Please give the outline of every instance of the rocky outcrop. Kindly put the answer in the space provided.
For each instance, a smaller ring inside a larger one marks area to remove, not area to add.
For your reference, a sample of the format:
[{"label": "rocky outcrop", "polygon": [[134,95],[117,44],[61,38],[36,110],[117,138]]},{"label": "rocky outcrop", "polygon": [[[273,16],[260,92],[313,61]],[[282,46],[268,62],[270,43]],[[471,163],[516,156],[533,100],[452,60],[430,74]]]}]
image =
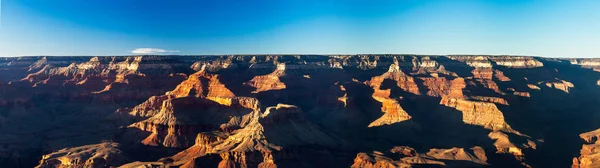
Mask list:
[{"label": "rocky outcrop", "polygon": [[164,101],[175,98],[192,96],[194,97],[210,99],[220,104],[231,106],[232,100],[236,96],[220,82],[219,75],[213,74],[209,74],[203,69],[189,76],[186,80],[181,83],[173,90],[165,93],[165,95],[155,96],[151,97],[143,103],[136,106],[132,110],[124,109],[128,110],[130,115],[136,117],[149,117],[153,116],[159,112]]},{"label": "rocky outcrop", "polygon": [[166,93],[166,95],[171,95],[175,97],[185,97],[189,96],[200,97],[206,97],[210,99],[231,98],[236,97],[233,93],[220,82],[219,75],[213,74],[209,74],[203,69],[189,76],[187,80],[184,81],[180,84],[172,91]]},{"label": "rocky outcrop", "polygon": [[42,159],[37,167],[40,168],[69,167],[108,167],[119,166],[131,161],[128,157],[124,152],[120,150],[120,146],[118,143],[110,142],[103,143],[78,147],[70,148],[66,148],[43,156]]},{"label": "rocky outcrop", "polygon": [[468,66],[476,68],[490,68],[493,66],[491,62],[489,61],[489,57],[483,56],[448,56],[450,59],[462,62],[465,62]]},{"label": "rocky outcrop", "polygon": [[436,61],[430,57],[425,56],[423,57],[413,57],[411,62],[413,66],[412,69],[411,75],[426,75],[436,77],[440,76],[440,74],[448,76],[454,76],[454,77],[458,76],[456,73],[446,70],[445,66],[440,64]]},{"label": "rocky outcrop", "polygon": [[544,66],[544,64],[533,57],[524,57],[504,56],[496,56],[492,57],[489,57],[489,59],[496,63],[498,65],[513,68],[535,68]]},{"label": "rocky outcrop", "polygon": [[564,80],[555,80],[557,81],[553,81],[541,82],[537,84],[543,84],[548,87],[550,88],[554,88],[566,92],[564,93],[569,93],[570,89],[575,87],[572,83]]},{"label": "rocky outcrop", "polygon": [[[581,155],[573,160],[572,152],[579,143],[570,133],[589,129],[595,125],[595,96],[600,90],[597,85],[600,69],[597,59],[565,59],[512,56],[485,56],[481,55],[431,56],[379,54],[358,55],[251,55],[193,56],[40,57],[0,58],[0,167],[34,167],[44,153],[50,157],[40,163],[60,165],[87,162],[87,156],[66,152],[63,156],[80,155],[64,162],[53,152],[64,148],[73,149],[107,140],[118,142],[127,146],[116,148],[123,153],[133,154],[135,159],[99,167],[115,166],[132,167],[147,166],[200,167],[348,167],[354,159],[356,167],[407,166],[488,167],[564,167],[570,165],[594,167],[595,137],[587,136]],[[375,149],[384,149],[396,144],[410,144],[418,149],[400,146],[385,152],[369,152]],[[520,134],[513,127],[531,135]],[[358,155],[356,151],[370,151]],[[96,158],[94,164],[104,162]]]},{"label": "rocky outcrop", "polygon": [[472,55],[474,56],[449,56],[449,58],[463,62],[472,67],[481,68],[491,68],[495,65],[502,66],[512,68],[533,68],[542,67],[545,65],[534,57],[510,56],[478,56]]},{"label": "rocky outcrop", "polygon": [[509,104],[505,99],[498,97],[480,96],[469,96],[471,97],[467,97],[471,100],[481,101],[485,102],[489,102],[502,105],[509,105]]},{"label": "rocky outcrop", "polygon": [[533,90],[539,90],[542,89],[537,86],[533,84],[527,84],[527,87]]},{"label": "rocky outcrop", "polygon": [[161,95],[159,96],[153,96],[144,102],[136,106],[127,113],[132,116],[137,117],[141,117],[145,118],[153,116],[159,113],[162,109],[167,108],[162,106],[164,101],[172,98],[171,96],[167,95]]},{"label": "rocky outcrop", "polygon": [[368,82],[372,88],[377,89],[381,88],[382,84],[386,79],[395,81],[397,86],[398,87],[404,91],[410,93],[417,95],[421,95],[418,87],[413,77],[410,76],[401,71],[400,66],[398,64],[397,60],[394,64],[390,65],[389,70],[385,73],[381,75],[370,78],[372,79]]},{"label": "rocky outcrop", "polygon": [[499,70],[494,70],[494,77],[500,81],[505,82],[511,81],[511,79],[505,76],[503,72]]},{"label": "rocky outcrop", "polygon": [[214,132],[202,133],[198,134],[195,145],[171,157],[174,160],[173,165],[182,164],[192,158],[213,155],[218,155],[222,158],[219,163],[219,167],[277,167],[277,158],[286,157],[286,150],[293,149],[298,146],[311,145],[317,145],[334,146],[338,141],[334,138],[322,132],[305,118],[299,108],[295,106],[282,104],[275,106],[266,108],[264,113],[257,112],[253,113],[253,119],[249,124],[229,135],[222,133]]},{"label": "rocky outcrop", "polygon": [[374,99],[382,103],[381,111],[384,112],[383,116],[372,122],[367,126],[370,127],[374,127],[386,125],[389,125],[407,120],[409,120],[412,116],[408,115],[396,100],[387,98],[377,97],[374,96]]},{"label": "rocky outcrop", "polygon": [[221,57],[214,59],[198,61],[191,65],[191,68],[195,70],[195,71],[199,71],[204,70],[210,72],[216,72],[220,70],[237,67],[237,64],[234,63],[234,57],[225,57],[221,56]]},{"label": "rocky outcrop", "polygon": [[418,78],[422,80],[423,80],[423,84],[429,89],[427,93],[428,96],[439,97],[443,97],[462,98],[464,97],[463,93],[463,89],[467,86],[466,85],[464,78],[456,78],[452,80],[449,80],[443,77],[435,78]]},{"label": "rocky outcrop", "polygon": [[[388,167],[392,168],[397,167],[410,167],[410,164],[403,163],[399,161],[395,161],[389,158],[385,157],[380,154],[375,154],[359,153],[354,160],[354,161],[351,167],[354,168],[375,168]],[[433,164],[437,163],[439,165],[443,164],[436,162],[430,161],[427,163]]]},{"label": "rocky outcrop", "polygon": [[253,79],[245,83],[245,84],[255,88],[256,89],[252,92],[254,93],[258,93],[266,91],[275,90],[281,90],[286,88],[286,85],[282,82],[280,81],[280,77],[284,76],[285,75],[286,65],[283,63],[277,65],[276,70],[271,73],[266,75],[253,77]]},{"label": "rocky outcrop", "polygon": [[[358,153],[351,168],[366,168],[389,167],[402,167],[425,166],[462,167],[485,167],[487,164],[487,157],[483,148],[477,146],[470,149],[459,148],[443,149],[431,149],[426,153],[418,153],[409,147],[399,146],[401,147],[394,147],[388,155],[395,155],[400,156],[400,160],[395,160],[381,152],[374,152],[369,154],[365,153]],[[463,161],[461,162],[454,162],[456,161]]]},{"label": "rocky outcrop", "polygon": [[230,98],[230,105],[224,105],[207,99],[192,97],[179,97],[163,101],[160,112],[147,119],[133,124],[129,126],[132,132],[140,131],[149,133],[151,134],[141,140],[141,143],[152,146],[161,146],[179,148],[186,148],[192,146],[197,133],[219,129],[223,131],[231,131],[246,125],[250,121],[251,113],[259,108],[258,102],[254,99],[250,98]]},{"label": "rocky outcrop", "polygon": [[100,100],[107,101],[118,101],[132,99],[146,98],[150,96],[162,93],[185,78],[185,74],[177,73],[187,71],[188,67],[185,63],[179,63],[168,57],[140,56],[135,57],[87,57],[88,61],[78,60],[85,57],[77,57],[77,59],[69,60],[58,59],[54,57],[50,58],[44,57],[28,68],[32,72],[20,80],[19,85],[28,85],[42,89],[54,89],[55,94],[67,93],[76,96],[84,97],[87,96],[97,96]]},{"label": "rocky outcrop", "polygon": [[383,90],[381,88],[384,80],[388,79],[396,81],[397,86],[403,90],[415,94],[420,94],[417,86],[413,78],[403,73],[400,69],[397,63],[391,65],[388,71],[382,75],[374,77],[369,81],[370,86],[374,89],[373,98],[374,99],[382,103],[381,107],[381,111],[384,113],[383,116],[369,124],[369,127],[375,127],[384,125],[388,125],[396,123],[407,120],[411,118],[411,116],[407,114],[397,101],[398,98],[394,98],[390,97],[391,93],[391,89],[387,89]]},{"label": "rocky outcrop", "polygon": [[588,168],[599,167],[600,165],[600,141],[599,143],[598,139],[600,136],[600,129],[599,129],[597,130],[596,130],[580,134],[580,138],[584,140],[586,144],[583,144],[580,152],[580,156],[576,158],[573,158],[573,163],[572,167],[575,168]]},{"label": "rocky outcrop", "polygon": [[569,60],[571,64],[578,65],[585,68],[590,68],[596,70],[598,70],[600,67],[600,59],[596,58],[590,58],[586,59],[571,59]]},{"label": "rocky outcrop", "polygon": [[520,92],[517,91],[513,92],[513,95],[524,97],[530,97],[531,96],[529,92]]},{"label": "rocky outcrop", "polygon": [[488,136],[490,139],[495,140],[494,147],[495,145],[497,149],[497,153],[506,153],[511,154],[518,157],[523,156],[523,154],[522,149],[521,149],[512,143],[510,141],[508,137],[506,134],[499,131],[494,131],[490,133],[489,132]]},{"label": "rocky outcrop", "polygon": [[223,141],[215,144],[210,153],[220,153],[223,159],[222,163],[231,161],[236,164],[245,165],[251,165],[252,162],[259,162],[251,160],[244,160],[244,158],[251,159],[251,157],[245,157],[245,155],[262,155],[262,161],[258,164],[267,164],[276,163],[273,154],[287,147],[306,145],[313,144],[318,144],[328,146],[335,145],[336,141],[328,135],[322,132],[304,118],[298,108],[294,106],[280,104],[275,107],[268,107],[264,113],[250,124]]},{"label": "rocky outcrop", "polygon": [[510,132],[516,132],[505,122],[503,113],[498,109],[494,103],[482,102],[471,101],[462,99],[450,98],[442,98],[440,104],[449,107],[456,109],[462,113],[462,119],[464,123],[468,124],[481,126],[488,129],[493,130],[500,130]]},{"label": "rocky outcrop", "polygon": [[460,160],[473,162],[478,164],[485,165],[487,164],[487,157],[483,148],[478,146],[476,146],[469,149],[459,148],[453,147],[455,148],[447,149],[430,149],[426,154],[427,156],[440,160]]}]

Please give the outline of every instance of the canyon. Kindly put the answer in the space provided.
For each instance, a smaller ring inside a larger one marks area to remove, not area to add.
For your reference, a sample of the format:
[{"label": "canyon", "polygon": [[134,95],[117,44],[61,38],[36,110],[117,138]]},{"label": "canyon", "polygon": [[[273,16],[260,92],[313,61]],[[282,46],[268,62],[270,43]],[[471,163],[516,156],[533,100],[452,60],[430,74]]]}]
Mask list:
[{"label": "canyon", "polygon": [[600,105],[600,59],[531,57],[527,56],[370,54],[366,55],[216,55],[182,56],[145,55],[135,56],[54,56],[0,57],[0,167],[182,167],[218,167],[223,168],[244,167],[346,167],[361,168],[384,167],[562,167],[585,168],[600,167]]}]

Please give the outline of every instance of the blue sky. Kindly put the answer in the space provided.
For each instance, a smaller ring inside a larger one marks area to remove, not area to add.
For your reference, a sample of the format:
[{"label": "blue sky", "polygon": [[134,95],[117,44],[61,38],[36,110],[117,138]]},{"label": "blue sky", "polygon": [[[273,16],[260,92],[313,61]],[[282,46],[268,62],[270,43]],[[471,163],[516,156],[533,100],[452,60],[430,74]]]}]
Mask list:
[{"label": "blue sky", "polygon": [[258,0],[252,1],[230,0],[168,0],[1,0],[0,45],[0,56],[47,55],[129,55],[139,53],[180,54],[351,54],[374,53],[439,54],[493,54],[532,55],[554,57],[600,57],[600,1],[592,0]]}]

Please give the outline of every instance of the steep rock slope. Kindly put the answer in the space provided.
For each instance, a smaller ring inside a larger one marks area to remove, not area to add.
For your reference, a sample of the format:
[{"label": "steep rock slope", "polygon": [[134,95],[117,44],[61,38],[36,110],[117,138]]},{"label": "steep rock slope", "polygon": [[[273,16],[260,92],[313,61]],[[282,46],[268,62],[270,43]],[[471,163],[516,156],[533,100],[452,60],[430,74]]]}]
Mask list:
[{"label": "steep rock slope", "polygon": [[381,90],[382,83],[386,79],[391,79],[397,82],[398,87],[403,88],[403,90],[418,94],[418,87],[417,89],[413,78],[406,75],[402,72],[397,64],[392,64],[387,72],[379,76],[373,77],[370,82],[370,86],[374,88],[373,99],[374,99],[382,103],[381,111],[384,112],[383,116],[369,124],[369,127],[374,127],[383,125],[387,125],[399,122],[410,119],[412,117],[406,113],[395,98],[390,97],[391,93],[391,89]]}]

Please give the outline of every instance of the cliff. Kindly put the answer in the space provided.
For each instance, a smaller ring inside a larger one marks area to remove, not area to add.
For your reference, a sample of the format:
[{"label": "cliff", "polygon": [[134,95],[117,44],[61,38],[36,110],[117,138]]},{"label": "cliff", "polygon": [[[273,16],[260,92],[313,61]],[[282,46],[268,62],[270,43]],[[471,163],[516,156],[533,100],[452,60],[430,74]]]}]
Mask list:
[{"label": "cliff", "polygon": [[596,103],[600,101],[599,94],[600,66],[598,59],[564,59],[518,56],[455,55],[428,56],[383,54],[379,55],[234,55],[212,56],[150,56],[72,57],[28,57],[0,58],[0,167],[122,166],[229,167],[405,167],[431,166],[464,167],[595,167],[595,131],[578,135],[598,128]]},{"label": "cliff", "polygon": [[582,145],[580,152],[580,156],[575,158],[573,158],[573,163],[572,167],[575,168],[589,168],[596,167],[600,166],[600,151],[598,147],[600,147],[600,142],[598,142],[598,138],[600,135],[600,130],[595,130],[593,131],[592,131],[580,134],[580,138],[584,140],[585,142],[586,143]]}]

